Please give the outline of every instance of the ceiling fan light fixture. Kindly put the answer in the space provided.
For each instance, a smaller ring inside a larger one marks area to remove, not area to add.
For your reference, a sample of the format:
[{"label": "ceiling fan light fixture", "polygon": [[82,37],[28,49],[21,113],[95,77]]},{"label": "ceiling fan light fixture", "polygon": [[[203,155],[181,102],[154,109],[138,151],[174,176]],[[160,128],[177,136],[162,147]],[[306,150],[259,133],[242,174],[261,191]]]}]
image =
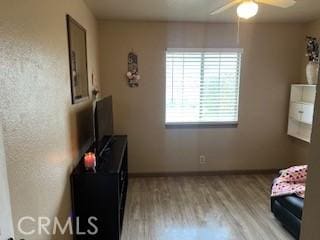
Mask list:
[{"label": "ceiling fan light fixture", "polygon": [[239,5],[237,9],[237,13],[238,17],[246,19],[248,19],[256,15],[258,12],[259,7],[258,4],[253,1],[244,1]]}]

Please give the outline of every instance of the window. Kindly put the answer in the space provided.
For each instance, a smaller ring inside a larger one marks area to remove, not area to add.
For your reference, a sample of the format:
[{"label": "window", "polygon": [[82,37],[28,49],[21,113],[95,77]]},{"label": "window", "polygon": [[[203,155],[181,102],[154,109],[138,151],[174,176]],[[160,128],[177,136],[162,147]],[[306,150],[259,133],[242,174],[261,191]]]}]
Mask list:
[{"label": "window", "polygon": [[166,56],[166,124],[236,124],[238,120],[239,90],[241,57],[242,53],[242,49],[206,49],[202,50],[196,49],[167,49]]}]

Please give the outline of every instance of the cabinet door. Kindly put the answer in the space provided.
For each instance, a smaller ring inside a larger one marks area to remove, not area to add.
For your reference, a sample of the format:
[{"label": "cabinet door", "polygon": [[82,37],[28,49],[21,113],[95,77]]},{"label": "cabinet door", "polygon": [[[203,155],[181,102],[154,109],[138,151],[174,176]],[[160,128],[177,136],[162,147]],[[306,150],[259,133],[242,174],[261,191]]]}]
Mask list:
[{"label": "cabinet door", "polygon": [[314,107],[313,105],[303,105],[302,108],[302,112],[303,112],[302,114],[301,121],[308,124],[312,124],[313,123],[313,119]]},{"label": "cabinet door", "polygon": [[303,109],[303,105],[298,103],[291,102],[290,106],[290,110],[289,114],[290,118],[292,118],[298,121],[301,121],[302,117]]}]

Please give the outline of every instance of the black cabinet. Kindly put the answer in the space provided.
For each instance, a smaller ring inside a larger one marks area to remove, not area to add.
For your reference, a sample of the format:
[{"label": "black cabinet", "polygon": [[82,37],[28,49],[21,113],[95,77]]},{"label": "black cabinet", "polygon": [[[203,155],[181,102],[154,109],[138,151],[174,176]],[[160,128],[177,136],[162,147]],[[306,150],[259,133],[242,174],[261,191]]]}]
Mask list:
[{"label": "black cabinet", "polygon": [[[73,211],[73,219],[74,235],[76,240],[120,240],[125,207],[128,179],[128,161],[127,140],[127,136],[115,136],[110,146],[97,161],[96,173],[86,172],[84,166],[83,159],[74,170],[71,176],[72,197]],[[98,227],[96,230],[94,226]]]}]

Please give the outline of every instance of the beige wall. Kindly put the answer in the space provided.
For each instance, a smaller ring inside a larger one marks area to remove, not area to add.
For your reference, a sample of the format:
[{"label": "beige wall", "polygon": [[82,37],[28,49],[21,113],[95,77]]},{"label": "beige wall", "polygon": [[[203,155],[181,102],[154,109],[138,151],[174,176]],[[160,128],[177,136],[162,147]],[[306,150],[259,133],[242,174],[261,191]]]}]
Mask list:
[{"label": "beige wall", "polygon": [[[1,50],[0,63],[1,118],[3,122],[4,138],[7,160],[8,175],[14,221],[15,227],[20,216],[45,216],[50,217],[59,216],[62,220],[70,214],[70,200],[69,177],[70,170],[78,156],[78,139],[82,137],[78,133],[78,113],[88,102],[71,106],[69,68],[66,23],[66,14],[69,14],[87,29],[88,59],[88,68],[90,77],[92,72],[99,78],[97,40],[97,27],[95,19],[82,0],[3,0],[0,4],[0,46]],[[68,236],[21,236],[16,230],[16,237],[35,240],[56,239],[72,239]]]},{"label": "beige wall", "polygon": [[[286,134],[287,126],[289,91],[291,83],[299,81],[301,64],[301,44],[303,40],[302,25],[290,24],[241,24],[241,46],[244,50],[241,80],[240,99],[240,123],[238,128],[180,129],[166,129],[164,125],[165,111],[165,48],[170,47],[209,47],[213,48],[226,47],[239,47],[236,43],[236,25],[228,24],[165,23],[100,21],[99,26],[99,34],[102,89],[105,95],[113,94],[114,100],[114,113],[116,134],[129,134],[129,166],[131,172],[149,172],[218,170],[267,169],[287,167],[293,156],[291,141]],[[139,55],[139,69],[142,77],[140,88],[129,88],[124,77],[127,70],[127,54],[132,49]],[[207,166],[199,166],[199,154],[205,155],[208,161]]]},{"label": "beige wall", "polygon": [[[307,184],[307,188],[304,211],[301,238],[303,240],[315,240],[319,239],[320,233],[318,224],[320,216],[320,207],[319,203],[320,195],[319,187],[320,177],[319,171],[320,165],[319,154],[320,154],[319,150],[320,128],[320,96],[318,93],[317,97],[315,115],[315,120],[314,126],[318,126],[313,128],[312,144],[308,145],[300,146],[298,153],[300,154],[307,153],[305,156],[305,160],[309,165],[309,170]],[[306,28],[306,34],[316,37],[320,38],[320,20],[313,22],[309,23]],[[320,88],[318,87],[317,91],[320,92]],[[307,60],[303,63],[306,64]]]},{"label": "beige wall", "polygon": [[[310,144],[304,142],[299,140],[293,140],[293,144],[294,156],[293,160],[292,165],[303,164],[307,164],[308,162],[311,146],[310,148]],[[304,25],[303,37],[304,36],[311,36],[316,37],[320,39],[320,19],[316,21],[313,21]],[[301,74],[300,82],[299,80],[298,83],[305,83],[307,82],[306,77],[306,64],[308,63],[308,59],[305,55],[306,51],[306,45],[304,40],[303,42],[303,47],[302,45],[303,51],[300,57],[304,60],[302,61]]]},{"label": "beige wall", "polygon": [[[320,143],[320,96],[318,93],[316,103],[315,118],[314,122],[317,127],[313,129],[312,143],[311,146],[309,166],[308,172],[307,187],[306,193],[305,204],[303,214],[303,218],[301,238],[303,240],[318,240],[320,235],[319,223],[320,213],[320,206],[319,202],[320,198],[320,187],[319,189],[320,176],[319,172],[320,166],[320,157],[319,159],[320,151],[319,147]],[[318,91],[320,91],[320,87],[318,85]]]},{"label": "beige wall", "polygon": [[14,237],[13,236],[12,215],[11,210],[10,198],[8,182],[7,178],[7,174],[6,161],[4,147],[3,142],[2,129],[2,125],[0,121],[0,240],[6,240],[10,237]]}]

